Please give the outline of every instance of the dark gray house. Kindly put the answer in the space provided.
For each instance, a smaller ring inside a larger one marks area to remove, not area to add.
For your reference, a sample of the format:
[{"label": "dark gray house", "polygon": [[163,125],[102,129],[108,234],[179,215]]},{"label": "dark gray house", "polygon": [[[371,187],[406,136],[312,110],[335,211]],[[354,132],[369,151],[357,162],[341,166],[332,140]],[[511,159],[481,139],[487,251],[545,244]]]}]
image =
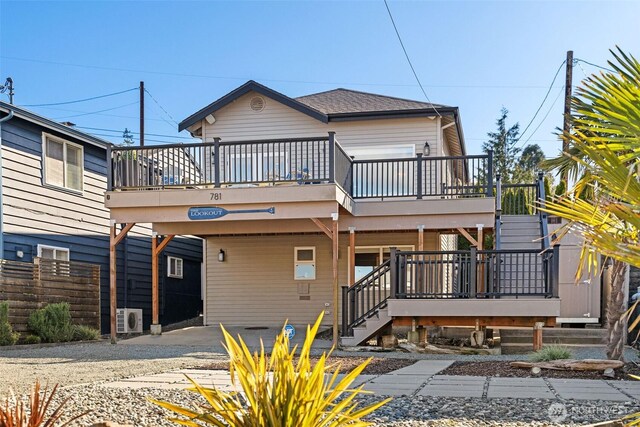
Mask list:
[{"label": "dark gray house", "polygon": [[[10,104],[0,102],[1,149],[0,224],[0,254],[2,259],[30,263],[37,257],[100,265],[101,328],[105,332],[109,330],[109,210],[104,207],[104,194],[107,188],[107,149],[111,143]],[[201,288],[202,239],[183,237],[174,239],[163,252],[159,267],[160,316],[164,325],[196,316],[202,312]],[[117,281],[118,307],[143,309],[143,328],[148,329],[151,317],[151,228],[139,223],[117,249],[118,273]]]}]

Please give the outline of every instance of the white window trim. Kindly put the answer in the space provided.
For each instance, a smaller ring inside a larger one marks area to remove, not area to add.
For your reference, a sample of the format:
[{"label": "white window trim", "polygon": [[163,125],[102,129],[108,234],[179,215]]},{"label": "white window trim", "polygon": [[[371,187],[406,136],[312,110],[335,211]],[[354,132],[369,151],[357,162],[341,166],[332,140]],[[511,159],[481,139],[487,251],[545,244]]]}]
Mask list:
[{"label": "white window trim", "polygon": [[68,256],[69,261],[70,259],[70,249],[68,248],[54,246],[38,244],[37,247],[37,255],[40,259],[42,256],[42,250],[45,249],[49,249],[54,251],[54,256],[53,260],[60,261],[55,258],[55,252],[66,252]]},{"label": "white window trim", "polygon": [[[84,148],[82,145],[75,143],[69,141],[51,134],[44,132],[42,134],[42,159],[43,179],[43,183],[48,186],[57,188],[72,192],[81,193],[84,191]],[[80,189],[76,189],[64,186],[61,186],[47,182],[46,160],[48,147],[47,142],[48,139],[63,143],[63,169],[63,175],[65,182],[66,180],[67,154],[66,145],[70,145],[79,149],[81,158],[80,167],[81,172]]]},{"label": "white window trim", "polygon": [[[174,278],[182,279],[184,276],[184,262],[183,258],[170,256],[167,256],[167,277]],[[171,269],[172,261],[176,259],[176,268],[179,261],[180,267],[180,275],[176,272],[172,272]]]},{"label": "white window trim", "polygon": [[[294,247],[294,280],[305,281],[312,280],[316,280],[316,272],[317,268],[316,261],[316,246],[304,246],[302,247]],[[311,277],[303,277],[297,278],[295,270],[297,264],[310,265],[314,265],[313,276]],[[298,251],[300,250],[311,250],[313,254],[312,260],[308,260],[300,261],[297,259]]]}]

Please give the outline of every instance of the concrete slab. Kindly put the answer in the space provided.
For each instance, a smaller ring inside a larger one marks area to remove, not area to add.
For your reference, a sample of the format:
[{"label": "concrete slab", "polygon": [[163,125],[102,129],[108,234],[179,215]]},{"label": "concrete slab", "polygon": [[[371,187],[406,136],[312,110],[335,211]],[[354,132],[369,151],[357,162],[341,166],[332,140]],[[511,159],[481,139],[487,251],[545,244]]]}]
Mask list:
[{"label": "concrete slab", "polygon": [[431,380],[431,382],[437,381],[457,383],[479,382],[483,383],[486,381],[486,377],[482,376],[466,376],[444,375],[434,375]]},{"label": "concrete slab", "polygon": [[418,375],[422,376],[429,375],[427,376],[434,375],[447,368],[455,362],[452,360],[419,360],[414,364],[400,369],[392,372],[391,375]]},{"label": "concrete slab", "polygon": [[515,391],[512,389],[504,388],[506,389],[493,389],[489,388],[487,392],[487,399],[498,398],[528,399],[554,399],[555,395],[548,389],[527,389],[523,388],[519,391]]},{"label": "concrete slab", "polygon": [[484,383],[461,385],[444,385],[428,383],[425,387],[420,390],[416,395],[423,396],[438,396],[461,397],[470,397],[481,398],[483,395],[484,387]]},{"label": "concrete slab", "polygon": [[584,400],[590,400],[613,401],[630,401],[633,400],[619,392],[611,393],[601,393],[595,394],[590,392],[576,393],[565,393],[557,392],[563,399]]},{"label": "concrete slab", "polygon": [[397,396],[412,395],[417,389],[417,387],[409,387],[411,388],[403,387],[390,387],[386,385],[376,385],[369,383],[366,389],[371,392],[377,395],[392,396]]},{"label": "concrete slab", "polygon": [[[222,345],[223,337],[220,326],[210,326],[191,327],[163,333],[159,335],[146,335],[120,340],[118,344],[129,345],[158,345],[207,347],[216,351],[225,352]],[[239,334],[251,350],[259,350],[261,339],[264,343],[265,349],[271,349],[276,336],[281,330],[275,326],[257,330],[240,327],[225,327],[235,339]],[[297,333],[291,341],[293,345],[301,345],[304,341],[306,333],[306,325],[294,325]],[[332,341],[316,339],[313,347],[317,349],[327,349],[331,348]]]}]

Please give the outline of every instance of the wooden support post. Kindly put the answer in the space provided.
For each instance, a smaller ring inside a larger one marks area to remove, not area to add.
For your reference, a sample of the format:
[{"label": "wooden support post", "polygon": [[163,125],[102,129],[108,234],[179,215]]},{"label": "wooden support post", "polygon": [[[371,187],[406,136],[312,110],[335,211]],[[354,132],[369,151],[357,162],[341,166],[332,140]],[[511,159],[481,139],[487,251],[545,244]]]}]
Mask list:
[{"label": "wooden support post", "polygon": [[152,307],[152,314],[151,335],[161,335],[161,326],[159,322],[159,281],[158,260],[159,256],[164,249],[173,238],[175,235],[167,235],[159,244],[157,235],[154,231],[152,238]]},{"label": "wooden support post", "polygon": [[350,231],[349,238],[349,286],[353,285],[355,282],[356,255],[355,238],[355,227],[349,227],[349,233]]},{"label": "wooden support post", "polygon": [[110,336],[112,344],[116,344],[116,339],[117,327],[116,322],[117,300],[117,264],[116,247],[136,223],[128,223],[119,234],[117,233],[115,221],[112,220],[110,226]]},{"label": "wooden support post", "polygon": [[152,318],[151,331],[152,335],[159,335],[161,331],[157,331],[159,320],[159,313],[158,306],[159,308],[158,293],[158,283],[159,279],[158,274],[158,255],[157,253],[158,239],[157,235],[154,231],[151,241],[151,252],[152,260],[151,264],[152,272],[152,287],[151,291],[152,301]]},{"label": "wooden support post", "polygon": [[332,214],[332,260],[333,282],[333,305],[332,309],[333,319],[333,339],[332,346],[337,349],[339,336],[338,325],[339,327],[338,320],[339,293],[338,270],[338,259],[339,243],[338,239],[339,235],[338,226],[338,213]]},{"label": "wooden support post", "polygon": [[535,322],[533,330],[533,351],[537,351],[541,349],[543,345],[543,338],[542,334],[543,330],[544,322]]}]

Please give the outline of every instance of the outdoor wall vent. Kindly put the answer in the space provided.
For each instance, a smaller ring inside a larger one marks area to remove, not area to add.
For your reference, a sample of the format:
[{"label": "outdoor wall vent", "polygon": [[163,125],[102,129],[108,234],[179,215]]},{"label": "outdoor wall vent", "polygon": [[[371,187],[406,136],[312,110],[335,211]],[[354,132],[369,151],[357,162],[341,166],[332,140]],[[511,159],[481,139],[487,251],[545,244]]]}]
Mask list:
[{"label": "outdoor wall vent", "polygon": [[256,96],[250,99],[250,108],[254,111],[259,112],[263,110],[265,106],[265,101],[264,97]]}]

